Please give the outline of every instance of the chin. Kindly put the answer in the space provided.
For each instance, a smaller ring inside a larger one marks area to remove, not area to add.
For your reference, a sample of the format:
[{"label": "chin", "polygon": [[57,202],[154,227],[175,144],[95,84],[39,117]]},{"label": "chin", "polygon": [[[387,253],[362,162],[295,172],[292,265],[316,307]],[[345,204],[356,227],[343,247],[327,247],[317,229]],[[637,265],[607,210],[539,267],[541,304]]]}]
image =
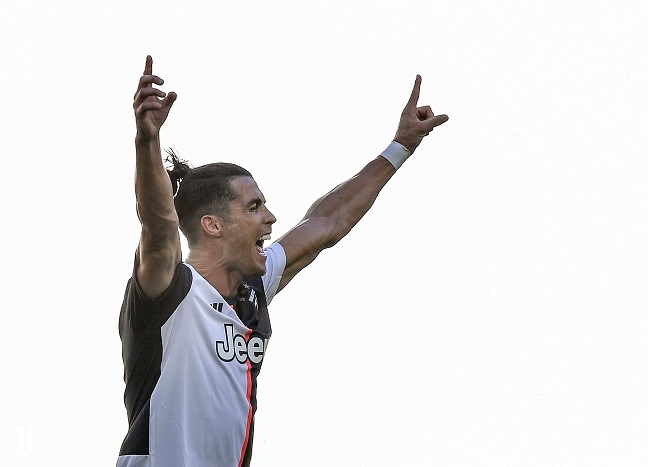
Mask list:
[{"label": "chin", "polygon": [[257,265],[254,267],[250,268],[250,269],[246,275],[247,276],[262,276],[266,274],[267,269],[265,264],[264,262],[263,266]]}]

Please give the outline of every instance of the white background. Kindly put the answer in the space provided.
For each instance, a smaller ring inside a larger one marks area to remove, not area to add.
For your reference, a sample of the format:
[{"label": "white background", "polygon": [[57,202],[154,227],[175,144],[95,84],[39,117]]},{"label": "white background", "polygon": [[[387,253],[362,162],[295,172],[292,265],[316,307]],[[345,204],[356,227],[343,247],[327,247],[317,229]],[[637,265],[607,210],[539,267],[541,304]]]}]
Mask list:
[{"label": "white background", "polygon": [[131,102],[147,53],[154,57],[154,70],[179,97],[163,130],[162,142],[195,165],[222,160],[236,162],[252,171],[277,218],[274,239],[297,223],[312,201],[357,171],[389,144],[417,73],[423,77],[420,105],[428,104],[451,119],[432,133],[386,187],[372,210],[342,242],[324,254],[275,299],[271,307],[274,331],[259,382],[259,405],[253,466],[648,466],[648,182],[647,2],[641,1],[359,1],[170,1],[4,1],[0,18],[0,204],[4,278],[0,340],[3,409],[0,419],[0,466],[111,466],[127,429],[117,319],[139,232],[133,193],[134,121]]}]

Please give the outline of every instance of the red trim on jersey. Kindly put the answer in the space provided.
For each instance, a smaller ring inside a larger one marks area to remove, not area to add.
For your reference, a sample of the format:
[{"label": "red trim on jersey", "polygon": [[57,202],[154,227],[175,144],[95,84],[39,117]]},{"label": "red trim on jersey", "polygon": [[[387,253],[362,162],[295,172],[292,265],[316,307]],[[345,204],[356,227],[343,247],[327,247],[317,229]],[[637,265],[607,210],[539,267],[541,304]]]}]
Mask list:
[{"label": "red trim on jersey", "polygon": [[[251,399],[252,385],[252,377],[251,375],[252,365],[249,359],[247,359],[247,385],[246,398],[249,405],[249,409],[246,426],[246,432],[245,439],[243,444],[240,458],[239,467],[241,467],[244,460],[245,454],[249,440],[252,417],[253,412]],[[248,330],[245,336],[246,343],[248,342],[252,332],[252,330]]]}]

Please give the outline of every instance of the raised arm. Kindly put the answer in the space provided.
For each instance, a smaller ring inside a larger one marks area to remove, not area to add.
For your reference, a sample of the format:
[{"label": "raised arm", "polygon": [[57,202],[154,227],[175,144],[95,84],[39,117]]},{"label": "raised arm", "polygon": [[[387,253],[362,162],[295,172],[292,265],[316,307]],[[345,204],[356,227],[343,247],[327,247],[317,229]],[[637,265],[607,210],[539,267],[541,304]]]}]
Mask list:
[{"label": "raised arm", "polygon": [[162,85],[164,80],[152,74],[152,58],[147,55],[144,73],[139,82],[133,105],[135,114],[137,131],[135,140],[136,158],[135,190],[138,214],[142,227],[138,251],[139,263],[136,273],[138,282],[144,294],[150,298],[156,298],[164,292],[170,284],[176,267],[181,260],[180,239],[178,229],[178,218],[174,207],[171,183],[162,160],[159,133],[177,96],[174,92],[165,93],[152,85]]},{"label": "raised arm", "polygon": [[402,162],[414,152],[424,138],[437,126],[449,120],[446,115],[435,116],[429,106],[417,107],[421,82],[421,77],[417,75],[411,95],[402,113],[394,141],[384,153],[370,162],[357,174],[317,200],[308,210],[301,222],[278,240],[286,252],[286,267],[279,286],[279,290],[289,283],[295,275],[314,260],[321,251],[334,245],[349,232],[372,206],[380,191],[394,174]]}]

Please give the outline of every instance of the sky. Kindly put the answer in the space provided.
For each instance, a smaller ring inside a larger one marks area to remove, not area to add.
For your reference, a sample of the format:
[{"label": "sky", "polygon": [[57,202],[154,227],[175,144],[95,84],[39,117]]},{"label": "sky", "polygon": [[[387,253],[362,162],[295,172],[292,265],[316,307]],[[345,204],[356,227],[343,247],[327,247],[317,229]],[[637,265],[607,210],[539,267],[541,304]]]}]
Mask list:
[{"label": "sky", "polygon": [[353,175],[390,143],[417,73],[423,78],[419,103],[449,116],[449,121],[432,132],[382,191],[374,206],[350,234],[303,271],[270,304],[273,331],[260,379],[253,466],[644,466],[648,464],[648,208],[648,58],[648,3],[641,1],[438,1],[296,0],[268,2],[205,0],[142,2],[78,0],[6,1],[0,21],[0,142],[3,170],[0,184],[1,240],[5,248],[4,321],[0,329],[3,413],[0,423],[0,466],[113,465],[127,428],[118,315],[139,234],[133,190],[135,128],[131,102],[148,53],[154,58],[153,69],[179,97],[161,133],[162,146],[174,148],[194,166],[216,161],[233,161],[251,170],[277,219],[272,236],[275,240],[298,222],[314,200]]}]

